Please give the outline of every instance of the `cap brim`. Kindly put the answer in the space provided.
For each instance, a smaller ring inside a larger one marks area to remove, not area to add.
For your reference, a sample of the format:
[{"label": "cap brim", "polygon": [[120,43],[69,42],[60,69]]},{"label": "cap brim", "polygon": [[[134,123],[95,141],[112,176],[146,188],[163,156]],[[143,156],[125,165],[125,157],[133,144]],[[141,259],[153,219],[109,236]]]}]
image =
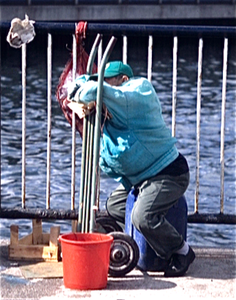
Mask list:
[{"label": "cap brim", "polygon": [[[98,80],[98,74],[97,73],[95,74],[90,75],[89,80]],[[104,73],[104,78],[111,78],[119,75],[120,74],[116,75],[118,74],[112,75],[114,74],[106,75]]]},{"label": "cap brim", "polygon": [[90,74],[89,80],[97,80],[98,78],[98,74],[92,74],[91,76]]}]

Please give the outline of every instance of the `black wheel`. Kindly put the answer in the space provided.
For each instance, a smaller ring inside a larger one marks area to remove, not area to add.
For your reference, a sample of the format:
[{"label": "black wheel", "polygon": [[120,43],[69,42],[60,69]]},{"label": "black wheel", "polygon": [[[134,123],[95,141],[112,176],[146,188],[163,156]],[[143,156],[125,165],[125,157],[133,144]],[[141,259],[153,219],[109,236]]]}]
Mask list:
[{"label": "black wheel", "polygon": [[136,266],[139,259],[139,249],[134,239],[128,235],[122,232],[113,232],[109,234],[112,235],[114,239],[111,247],[110,258],[109,275],[113,276],[114,277],[121,277],[133,270]]},{"label": "black wheel", "polygon": [[117,222],[110,217],[108,216],[102,216],[97,218],[96,217],[96,222],[100,225],[102,226],[106,233],[108,233],[116,231],[122,231],[122,228],[116,223]]}]

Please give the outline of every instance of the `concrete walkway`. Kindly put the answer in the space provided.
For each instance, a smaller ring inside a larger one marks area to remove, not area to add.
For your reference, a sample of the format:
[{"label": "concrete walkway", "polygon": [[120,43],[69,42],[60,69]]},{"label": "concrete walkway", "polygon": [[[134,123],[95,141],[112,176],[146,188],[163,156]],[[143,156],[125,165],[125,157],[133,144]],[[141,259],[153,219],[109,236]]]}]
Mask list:
[{"label": "concrete walkway", "polygon": [[7,255],[7,241],[0,241],[1,259],[0,273],[1,275],[1,299],[40,299],[44,300],[49,299],[95,299],[118,300],[145,299],[149,300],[154,299],[163,299],[212,298],[227,298],[236,299],[236,282],[235,278],[236,272],[236,258],[234,249],[213,249],[193,248],[196,253],[196,258],[194,262],[190,267],[186,276],[177,278],[167,278],[163,277],[163,273],[145,272],[141,272],[138,270],[134,270],[122,278],[116,278],[108,277],[107,287],[103,290],[89,291],[83,291],[71,290],[64,287],[63,278],[43,279],[25,279],[22,274],[20,269],[21,263],[9,261]]}]

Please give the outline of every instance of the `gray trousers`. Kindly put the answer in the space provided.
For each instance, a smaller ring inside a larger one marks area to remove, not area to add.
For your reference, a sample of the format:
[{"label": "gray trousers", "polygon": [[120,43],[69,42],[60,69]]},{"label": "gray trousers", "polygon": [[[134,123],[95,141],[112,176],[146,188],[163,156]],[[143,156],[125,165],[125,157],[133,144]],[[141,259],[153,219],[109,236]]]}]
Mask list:
[{"label": "gray trousers", "polygon": [[[171,224],[166,220],[165,216],[169,209],[174,205],[187,189],[189,182],[189,172],[179,176],[159,175],[156,176],[144,181],[139,187],[139,193],[132,211],[132,223],[143,235],[156,254],[162,258],[168,260],[172,254],[182,247],[184,242],[183,238]],[[107,201],[107,210],[110,216],[113,218],[124,228],[125,222],[125,210],[126,202],[129,192],[124,189],[123,185],[119,185],[117,189],[111,194]]]}]

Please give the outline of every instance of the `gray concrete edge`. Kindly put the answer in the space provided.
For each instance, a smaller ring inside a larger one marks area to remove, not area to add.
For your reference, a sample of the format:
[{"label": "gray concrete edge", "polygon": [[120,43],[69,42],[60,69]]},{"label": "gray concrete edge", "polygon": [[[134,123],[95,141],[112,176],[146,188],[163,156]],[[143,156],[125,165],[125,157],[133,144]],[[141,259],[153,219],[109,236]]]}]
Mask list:
[{"label": "gray concrete edge", "polygon": [[41,5],[30,5],[26,6],[12,5],[11,6],[3,5],[0,8],[0,21],[5,22],[10,21],[16,17],[23,19],[26,13],[32,20],[41,21],[78,21],[82,20],[91,21],[114,21],[112,22],[120,21],[151,20],[186,19],[184,20],[193,19],[232,19],[236,18],[236,4],[216,4],[212,5],[208,4],[192,4],[184,5],[186,4],[144,5],[128,5],[122,4],[124,5]]}]

